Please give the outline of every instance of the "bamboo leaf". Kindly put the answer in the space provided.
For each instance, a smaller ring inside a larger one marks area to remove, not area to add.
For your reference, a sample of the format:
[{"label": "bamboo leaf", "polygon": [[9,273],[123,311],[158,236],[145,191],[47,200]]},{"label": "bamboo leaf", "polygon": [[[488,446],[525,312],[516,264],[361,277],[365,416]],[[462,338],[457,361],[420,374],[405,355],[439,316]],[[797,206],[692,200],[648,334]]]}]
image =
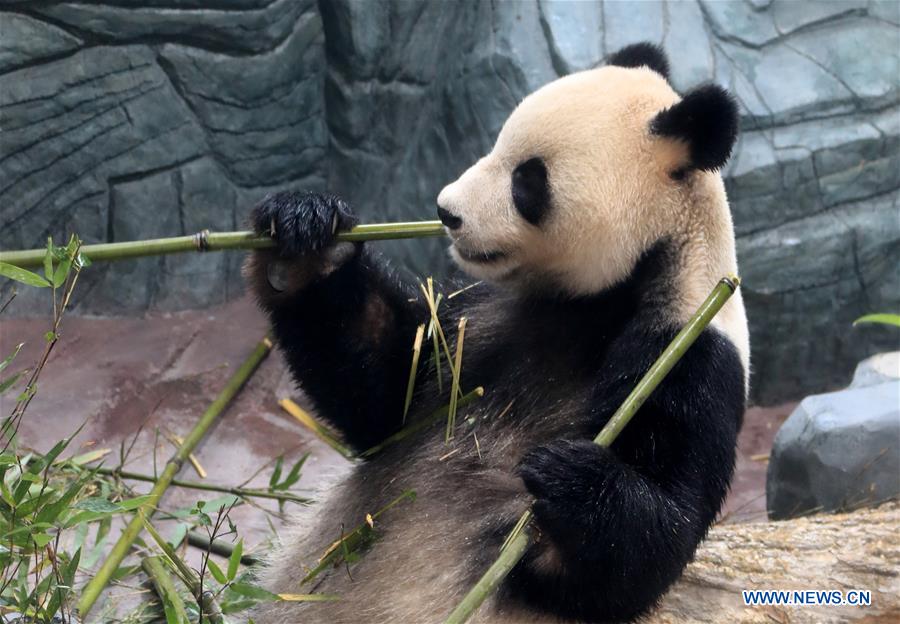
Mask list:
[{"label": "bamboo leaf", "polygon": [[14,349],[12,353],[3,360],[0,364],[0,372],[6,369],[13,359],[17,356],[21,349],[24,345],[24,343],[19,343]]},{"label": "bamboo leaf", "polygon": [[48,287],[52,284],[46,279],[37,274],[27,270],[4,262],[0,262],[0,276],[34,287]]},{"label": "bamboo leaf", "polygon": [[309,457],[309,453],[305,453],[292,467],[284,481],[274,487],[275,490],[286,490],[300,480],[300,472],[308,457]]},{"label": "bamboo leaf", "polygon": [[239,595],[259,601],[276,601],[280,599],[278,595],[267,591],[259,587],[245,583],[232,583],[229,587],[231,591]]},{"label": "bamboo leaf", "polygon": [[228,580],[226,576],[218,565],[217,565],[211,558],[207,560],[207,564],[208,568],[212,574],[216,581],[223,585],[227,584]]},{"label": "bamboo leaf", "polygon": [[67,258],[58,265],[52,276],[52,283],[54,288],[59,288],[65,281],[71,267],[71,260]]},{"label": "bamboo leaf", "polygon": [[0,382],[0,394],[4,393],[17,383],[17,382],[22,376],[26,371],[24,370],[15,374]]},{"label": "bamboo leaf", "polygon": [[866,315],[855,320],[852,324],[855,326],[859,324],[883,324],[900,327],[900,314],[880,313]]},{"label": "bamboo leaf", "polygon": [[236,577],[243,552],[243,541],[241,538],[236,544],[229,559],[227,571],[227,581],[233,581]]},{"label": "bamboo leaf", "polygon": [[279,482],[281,476],[284,457],[282,455],[277,458],[269,483],[270,488],[274,488]]},{"label": "bamboo leaf", "polygon": [[54,246],[50,237],[48,237],[46,251],[43,260],[44,277],[48,280],[52,280],[53,270]]}]

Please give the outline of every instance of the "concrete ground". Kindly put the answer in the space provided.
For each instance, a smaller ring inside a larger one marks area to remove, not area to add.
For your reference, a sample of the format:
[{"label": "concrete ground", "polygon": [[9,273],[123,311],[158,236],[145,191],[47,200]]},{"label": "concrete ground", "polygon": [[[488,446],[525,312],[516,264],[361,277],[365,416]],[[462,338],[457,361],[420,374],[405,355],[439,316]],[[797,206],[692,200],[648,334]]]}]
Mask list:
[{"label": "concrete ground", "polygon": [[[266,319],[247,298],[211,310],[151,314],[142,318],[108,318],[68,317],[63,320],[58,344],[38,383],[38,392],[29,409],[20,430],[22,444],[44,452],[61,438],[85,425],[70,448],[72,454],[103,448],[112,449],[104,465],[118,465],[120,444],[135,441],[125,468],[152,475],[155,445],[157,466],[162,466],[174,448],[154,431],[185,435],[267,330]],[[350,464],[277,406],[278,399],[289,396],[308,408],[308,403],[293,386],[278,350],[271,353],[194,453],[208,473],[205,482],[229,485],[241,484],[263,466],[263,471],[249,481],[249,487],[266,487],[274,458],[283,454],[288,465],[307,452],[312,453],[294,490],[301,495],[313,488],[323,473],[347,469]],[[765,518],[765,458],[777,429],[791,411],[793,404],[772,408],[750,408],[740,439],[737,472],[722,520],[730,522]],[[5,357],[20,341],[25,343],[12,370],[35,363],[44,345],[43,334],[48,328],[48,318],[3,320],[0,329],[0,355]],[[277,505],[265,500],[256,506],[242,505],[231,512],[249,551],[258,550],[270,534],[269,519],[278,528]],[[209,500],[217,495],[172,487],[161,505],[167,510],[189,506],[199,499]],[[184,480],[201,480],[189,464],[178,475]],[[0,399],[3,414],[11,411],[14,393]],[[137,483],[136,491],[147,492],[149,484]]]}]

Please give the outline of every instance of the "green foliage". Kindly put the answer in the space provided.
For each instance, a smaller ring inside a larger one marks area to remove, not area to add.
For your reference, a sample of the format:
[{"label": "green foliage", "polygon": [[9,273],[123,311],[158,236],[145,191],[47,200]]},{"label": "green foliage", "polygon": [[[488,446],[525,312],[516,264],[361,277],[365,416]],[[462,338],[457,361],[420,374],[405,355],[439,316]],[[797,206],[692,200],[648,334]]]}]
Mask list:
[{"label": "green foliage", "polygon": [[[92,473],[87,471],[71,472],[56,460],[72,441],[70,437],[59,442],[44,455],[34,454],[19,455],[13,452],[0,453],[0,580],[0,609],[24,613],[38,623],[49,622],[65,608],[75,583],[76,572],[86,563],[83,556],[89,524],[97,523],[98,541],[113,515],[134,509],[142,502],[140,497],[114,501],[97,495]],[[60,549],[60,538],[63,530],[72,530],[76,538],[70,552]]]}]

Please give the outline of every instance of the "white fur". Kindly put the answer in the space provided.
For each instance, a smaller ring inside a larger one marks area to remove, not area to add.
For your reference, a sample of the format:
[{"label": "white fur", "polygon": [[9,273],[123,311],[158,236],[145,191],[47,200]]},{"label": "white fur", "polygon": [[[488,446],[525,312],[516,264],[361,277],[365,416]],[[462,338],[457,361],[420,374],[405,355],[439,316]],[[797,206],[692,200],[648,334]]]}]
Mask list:
[{"label": "white fur", "polygon": [[[683,244],[685,265],[679,273],[679,300],[671,308],[677,322],[685,322],[721,277],[738,274],[732,222],[721,178],[717,173],[695,172],[684,183],[671,180],[669,173],[685,164],[689,152],[682,143],[650,133],[650,122],[657,113],[679,101],[679,97],[660,74],[646,68],[625,68],[610,66],[569,75],[549,84],[524,99],[507,120],[492,151],[440,192],[438,204],[463,220],[461,228],[448,231],[452,239],[451,257],[467,272],[479,278],[520,287],[549,284],[572,295],[596,293],[628,277],[642,253],[664,236]],[[543,158],[548,170],[552,208],[546,221],[535,227],[519,215],[512,201],[511,178],[515,167],[533,157]],[[742,300],[738,292],[713,323],[735,343],[745,369],[749,371],[749,342]],[[469,252],[503,251],[507,257],[488,263],[467,261],[458,250]]]}]

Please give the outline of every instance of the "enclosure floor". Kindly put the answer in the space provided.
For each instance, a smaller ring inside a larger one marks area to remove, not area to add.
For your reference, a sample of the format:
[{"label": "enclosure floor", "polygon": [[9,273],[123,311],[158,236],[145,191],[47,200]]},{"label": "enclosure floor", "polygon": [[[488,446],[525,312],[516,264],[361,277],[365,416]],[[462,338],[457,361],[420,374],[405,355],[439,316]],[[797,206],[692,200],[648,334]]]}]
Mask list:
[{"label": "enclosure floor", "polygon": [[[140,318],[103,318],[71,317],[64,319],[59,340],[20,431],[22,444],[43,451],[85,424],[71,448],[72,455],[94,449],[111,448],[104,465],[117,466],[122,441],[127,447],[140,429],[126,465],[129,470],[153,474],[154,445],[159,469],[173,450],[162,436],[155,445],[156,429],[185,435],[267,329],[265,318],[247,298],[214,309],[173,313],[156,313]],[[263,364],[194,453],[208,473],[207,482],[233,485],[243,482],[259,468],[283,453],[288,464],[308,451],[312,454],[295,489],[300,494],[312,489],[325,472],[346,470],[350,464],[279,408],[277,400],[288,395],[309,408],[308,401],[294,389],[280,354],[276,350]],[[766,461],[752,457],[768,453],[774,434],[793,406],[785,405],[774,408],[750,408],[745,418],[734,485],[723,516],[724,522],[763,519]],[[0,328],[0,355],[6,356],[18,342],[26,342],[15,363],[22,368],[36,361],[44,342],[48,319],[5,319]],[[277,504],[263,500],[258,507],[244,505],[231,512],[250,551],[271,533],[263,509],[277,512]],[[171,487],[161,506],[167,509],[186,507],[201,498],[208,500],[217,495]],[[266,487],[272,464],[251,481],[250,486]],[[189,464],[179,474],[185,480],[200,479]],[[12,409],[12,394],[0,400],[4,415]],[[150,486],[139,482],[135,489],[144,493]]]}]

